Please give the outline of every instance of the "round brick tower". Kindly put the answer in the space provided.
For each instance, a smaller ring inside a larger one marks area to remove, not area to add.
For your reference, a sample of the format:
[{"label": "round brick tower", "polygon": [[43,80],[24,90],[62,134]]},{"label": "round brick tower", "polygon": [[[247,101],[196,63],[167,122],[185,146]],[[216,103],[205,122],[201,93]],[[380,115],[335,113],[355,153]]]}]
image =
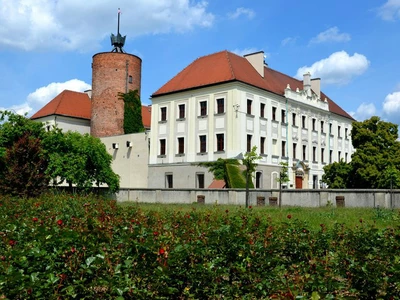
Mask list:
[{"label": "round brick tower", "polygon": [[92,103],[91,114],[91,136],[100,137],[119,135],[124,134],[123,124],[124,120],[124,102],[120,97],[120,93],[127,93],[128,91],[137,89],[140,97],[141,79],[141,66],[142,60],[138,57],[134,55],[126,53],[123,49],[126,37],[121,35],[119,31],[120,17],[120,11],[118,8],[118,31],[117,35],[111,34],[111,43],[114,47],[111,52],[98,53],[93,56],[92,65],[92,95],[91,99]]},{"label": "round brick tower", "polygon": [[105,53],[98,53],[93,56],[92,71],[92,90],[91,129],[91,135],[98,137],[110,136],[124,134],[123,126],[124,116],[124,103],[118,94],[129,92],[127,91],[137,89],[140,96],[141,80],[141,59],[134,55],[118,52],[109,52]]}]

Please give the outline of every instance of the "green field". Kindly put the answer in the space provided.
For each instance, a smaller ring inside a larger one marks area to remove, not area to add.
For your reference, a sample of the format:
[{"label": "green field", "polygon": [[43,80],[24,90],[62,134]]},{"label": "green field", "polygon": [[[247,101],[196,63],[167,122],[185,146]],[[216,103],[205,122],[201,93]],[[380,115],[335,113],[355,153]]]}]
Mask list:
[{"label": "green field", "polygon": [[197,299],[378,299],[400,299],[400,231],[399,212],[395,210],[334,208],[260,207],[245,208],[236,206],[204,205],[163,205],[128,203],[65,195],[49,195],[28,200],[0,197],[0,299]]}]

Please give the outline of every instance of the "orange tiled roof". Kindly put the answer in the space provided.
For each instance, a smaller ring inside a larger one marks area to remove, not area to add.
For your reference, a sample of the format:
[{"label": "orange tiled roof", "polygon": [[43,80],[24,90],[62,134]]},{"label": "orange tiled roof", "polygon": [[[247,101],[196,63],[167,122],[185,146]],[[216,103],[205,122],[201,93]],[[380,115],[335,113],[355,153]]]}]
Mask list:
[{"label": "orange tiled roof", "polygon": [[[234,81],[239,81],[262,89],[280,95],[284,95],[284,91],[287,85],[290,84],[291,89],[295,90],[296,88],[303,89],[303,82],[292,77],[267,67],[264,68],[264,77],[261,76],[253,67],[247,59],[225,50],[220,52],[198,58],[179,73],[154,93],[151,98],[163,95],[191,89],[203,87]],[[330,112],[352,119],[350,115],[341,108],[331,99],[321,92],[321,99],[327,98]]]},{"label": "orange tiled roof", "polygon": [[210,184],[208,188],[213,189],[221,189],[226,187],[226,184],[224,180],[220,180],[214,179],[211,184]]},{"label": "orange tiled roof", "polygon": [[[61,115],[70,117],[86,119],[90,120],[91,116],[91,101],[89,97],[86,93],[72,91],[68,90],[64,90],[52,100],[32,116],[31,119],[36,119],[52,115]],[[142,105],[142,116],[143,124],[146,129],[149,129],[151,125],[151,106],[146,106]]]},{"label": "orange tiled roof", "polygon": [[89,96],[85,93],[72,91],[68,90],[64,90],[52,100],[32,116],[31,119],[36,119],[52,115],[59,115],[91,120],[91,102]]},{"label": "orange tiled roof", "polygon": [[150,129],[151,125],[151,106],[146,106],[142,105],[142,111],[141,109],[142,115],[142,119],[143,125],[146,129]]}]

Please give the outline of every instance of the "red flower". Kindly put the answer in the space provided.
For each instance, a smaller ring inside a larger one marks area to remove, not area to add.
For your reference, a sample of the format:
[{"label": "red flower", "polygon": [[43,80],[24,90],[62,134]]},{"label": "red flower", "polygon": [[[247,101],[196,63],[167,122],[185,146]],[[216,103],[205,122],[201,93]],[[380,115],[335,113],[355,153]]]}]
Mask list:
[{"label": "red flower", "polygon": [[9,243],[9,245],[13,247],[16,243],[16,241],[14,240],[10,240]]},{"label": "red flower", "polygon": [[60,227],[63,223],[63,222],[60,218],[57,222],[57,223]]},{"label": "red flower", "polygon": [[230,210],[225,210],[225,213],[228,213],[229,211]]},{"label": "red flower", "polygon": [[363,219],[359,219],[359,222],[362,223],[363,221]]},{"label": "red flower", "polygon": [[66,280],[67,276],[66,274],[60,274],[60,277],[62,281]]},{"label": "red flower", "polygon": [[287,215],[288,220],[289,219],[293,218],[292,217],[291,214]]},{"label": "red flower", "polygon": [[154,236],[158,236],[159,233],[156,231],[154,231],[153,234]]},{"label": "red flower", "polygon": [[77,252],[76,251],[75,247],[71,247],[71,252],[73,253]]},{"label": "red flower", "polygon": [[159,254],[162,255],[165,253],[165,250],[162,248],[159,249]]},{"label": "red flower", "polygon": [[32,218],[33,223],[34,222],[37,222],[39,220],[37,219],[39,218],[36,217]]},{"label": "red flower", "polygon": [[247,207],[250,209],[252,209],[252,206]]}]

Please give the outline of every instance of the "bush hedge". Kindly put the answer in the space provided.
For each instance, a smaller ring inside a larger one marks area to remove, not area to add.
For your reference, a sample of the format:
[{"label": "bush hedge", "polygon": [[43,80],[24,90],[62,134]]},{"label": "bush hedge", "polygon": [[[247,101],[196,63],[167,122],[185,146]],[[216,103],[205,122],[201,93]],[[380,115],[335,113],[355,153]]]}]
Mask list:
[{"label": "bush hedge", "polygon": [[394,299],[400,297],[400,233],[398,221],[393,227],[382,230],[366,224],[361,219],[358,226],[350,228],[340,224],[328,229],[323,223],[318,230],[310,229],[306,223],[289,214],[284,222],[277,222],[255,209],[222,210],[218,208],[183,210],[145,210],[140,206],[119,206],[115,201],[101,200],[88,197],[80,198],[65,195],[43,197],[38,199],[24,200],[9,198],[0,198],[0,299],[62,299],[66,298],[87,299],[221,299],[306,299],[313,298]]}]

